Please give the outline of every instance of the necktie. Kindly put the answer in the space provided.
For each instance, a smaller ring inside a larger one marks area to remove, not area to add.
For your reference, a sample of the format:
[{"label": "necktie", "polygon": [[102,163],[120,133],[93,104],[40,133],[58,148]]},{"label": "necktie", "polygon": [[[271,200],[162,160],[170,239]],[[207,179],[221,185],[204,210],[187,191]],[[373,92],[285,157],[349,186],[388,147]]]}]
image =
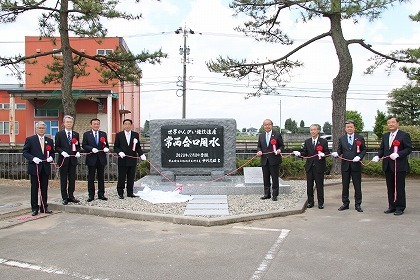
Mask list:
[{"label": "necktie", "polygon": [[394,139],[395,135],[394,133],[391,133],[389,139],[389,147],[391,147]]},{"label": "necktie", "polygon": [[95,132],[95,142],[97,146],[98,144],[98,134],[99,133]]},{"label": "necktie", "polygon": [[313,140],[313,144],[312,142],[314,149],[315,147],[315,140]]},{"label": "necktie", "polygon": [[269,133],[266,133],[266,141],[267,147],[269,144],[270,137]]},{"label": "necktie", "polygon": [[349,136],[348,139],[348,143],[350,151],[351,150],[353,142],[352,144],[352,136]]},{"label": "necktie", "polygon": [[40,137],[40,144],[42,152],[43,154],[44,152],[44,138],[42,137]]},{"label": "necktie", "polygon": [[67,138],[70,145],[71,143],[71,133],[69,132],[67,132]]}]

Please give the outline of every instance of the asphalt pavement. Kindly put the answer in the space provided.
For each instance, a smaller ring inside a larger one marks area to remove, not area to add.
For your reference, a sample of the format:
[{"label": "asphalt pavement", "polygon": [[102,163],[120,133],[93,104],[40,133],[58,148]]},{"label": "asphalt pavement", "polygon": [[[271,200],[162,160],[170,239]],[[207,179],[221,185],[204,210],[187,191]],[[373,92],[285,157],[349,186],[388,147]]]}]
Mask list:
[{"label": "asphalt pavement", "polygon": [[[384,179],[367,179],[362,182],[364,213],[357,213],[352,202],[350,209],[341,212],[337,210],[341,203],[341,185],[330,185],[325,187],[325,209],[311,208],[298,214],[239,222],[216,226],[193,226],[160,221],[141,221],[133,219],[84,215],[58,211],[51,215],[43,215],[36,219],[29,218],[29,189],[9,186],[0,186],[0,279],[177,279],[377,279],[420,279],[420,179],[407,180],[407,208],[403,216],[382,213],[387,207],[386,188]],[[59,190],[50,190],[50,198],[59,197]]]}]

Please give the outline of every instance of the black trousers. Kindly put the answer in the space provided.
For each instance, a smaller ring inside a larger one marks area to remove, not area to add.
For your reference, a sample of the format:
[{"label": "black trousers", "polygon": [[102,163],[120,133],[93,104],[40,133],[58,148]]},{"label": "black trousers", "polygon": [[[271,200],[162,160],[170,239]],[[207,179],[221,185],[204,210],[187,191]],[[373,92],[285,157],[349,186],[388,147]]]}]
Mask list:
[{"label": "black trousers", "polygon": [[[386,173],[385,171],[386,179],[387,189],[389,208],[392,209],[404,211],[406,207],[406,203],[405,182],[406,172],[397,172],[396,175],[396,189],[395,186],[395,173],[391,171],[387,171]],[[396,199],[394,203],[395,198],[394,194],[396,190]]]},{"label": "black trousers", "polygon": [[133,195],[133,190],[134,180],[136,172],[137,166],[135,165],[133,166],[118,166],[118,178],[117,189],[118,195],[123,195],[124,193],[125,181],[127,178],[127,196]]},{"label": "black trousers", "polygon": [[99,159],[94,166],[89,166],[88,164],[88,195],[90,198],[94,198],[95,192],[95,184],[94,186],[95,179],[95,175],[97,175],[98,185],[98,197],[104,197],[105,192],[104,181],[104,175],[105,165],[100,164]]},{"label": "black trousers", "polygon": [[362,202],[361,178],[361,171],[355,171],[351,170],[351,166],[347,171],[342,171],[342,199],[343,205],[347,205],[347,207],[350,203],[349,196],[349,191],[350,179],[352,180],[355,192],[354,196],[355,202],[355,206],[360,206]]},{"label": "black trousers", "polygon": [[324,173],[317,173],[314,167],[311,167],[309,171],[307,173],[306,171],[307,184],[307,188],[308,204],[314,205],[314,181],[316,185],[317,195],[318,205],[323,205],[324,203]]},{"label": "black trousers", "polygon": [[[31,205],[32,211],[37,211],[40,209],[42,213],[43,212],[48,209],[47,199],[48,197],[47,191],[48,189],[48,178],[49,176],[44,172],[40,172],[39,176],[35,175],[31,175],[30,177],[31,185]],[[41,204],[39,207],[38,202],[38,197],[39,191],[40,189],[41,197]],[[39,184],[38,181],[38,177],[39,179]]]},{"label": "black trousers", "polygon": [[66,199],[74,199],[75,184],[76,174],[76,165],[66,164],[68,165],[63,165],[59,170],[60,175],[60,179],[61,195],[63,200]]},{"label": "black trousers", "polygon": [[[275,165],[270,165],[267,160],[267,164],[262,166],[263,175],[264,189],[264,196],[271,196],[271,191],[270,186],[272,189],[272,195],[274,196],[278,196],[279,194],[279,164]],[[272,183],[271,185],[270,177],[271,177]]]}]

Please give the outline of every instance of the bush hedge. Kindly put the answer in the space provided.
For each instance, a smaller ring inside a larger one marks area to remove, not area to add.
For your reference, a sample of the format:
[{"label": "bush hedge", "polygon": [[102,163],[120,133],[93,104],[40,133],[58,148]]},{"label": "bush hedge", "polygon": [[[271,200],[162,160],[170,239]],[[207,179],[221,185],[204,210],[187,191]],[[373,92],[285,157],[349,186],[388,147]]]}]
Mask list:
[{"label": "bush hedge", "polygon": [[[305,162],[306,161],[299,158],[293,157],[283,158],[283,160],[279,171],[281,178],[296,179],[301,179],[305,178],[305,170],[304,166]],[[374,163],[376,162],[362,161],[367,166],[363,166],[362,172],[366,175],[371,176],[384,176],[382,169],[382,162]],[[236,166],[238,169],[237,175],[243,175],[243,167],[260,167],[260,158],[250,158],[248,159],[236,159]],[[410,158],[409,163],[412,170],[406,175],[416,177],[420,176],[420,158]],[[150,165],[148,161],[143,161],[139,163],[139,168],[141,177],[150,174]],[[333,158],[327,158],[327,169],[326,174],[329,175],[332,167]]]}]

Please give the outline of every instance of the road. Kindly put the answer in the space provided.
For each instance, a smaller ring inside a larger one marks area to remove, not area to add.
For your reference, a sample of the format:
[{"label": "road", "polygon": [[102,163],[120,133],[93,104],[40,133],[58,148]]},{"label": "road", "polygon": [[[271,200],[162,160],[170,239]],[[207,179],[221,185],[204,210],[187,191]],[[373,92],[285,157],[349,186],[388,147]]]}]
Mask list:
[{"label": "road", "polygon": [[303,214],[213,227],[192,226],[158,222],[147,222],[63,213],[56,214],[0,230],[0,279],[195,279],[263,279],[267,280],[288,279],[420,279],[420,210],[418,206],[420,199],[420,180],[409,180],[407,186],[407,210],[401,217],[382,213],[387,207],[384,180],[363,182],[364,213],[357,213],[351,205],[350,209],[339,213],[341,186],[330,186],[326,188],[325,209],[311,208]]}]

